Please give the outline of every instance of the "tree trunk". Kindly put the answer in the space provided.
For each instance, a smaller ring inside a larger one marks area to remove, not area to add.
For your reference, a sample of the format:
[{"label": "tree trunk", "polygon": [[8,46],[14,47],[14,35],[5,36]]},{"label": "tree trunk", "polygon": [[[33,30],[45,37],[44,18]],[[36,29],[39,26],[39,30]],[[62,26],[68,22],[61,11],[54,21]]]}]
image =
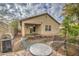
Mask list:
[{"label": "tree trunk", "polygon": [[65,42],[64,43],[65,53],[66,57],[68,55],[67,46],[67,33],[65,33]]}]

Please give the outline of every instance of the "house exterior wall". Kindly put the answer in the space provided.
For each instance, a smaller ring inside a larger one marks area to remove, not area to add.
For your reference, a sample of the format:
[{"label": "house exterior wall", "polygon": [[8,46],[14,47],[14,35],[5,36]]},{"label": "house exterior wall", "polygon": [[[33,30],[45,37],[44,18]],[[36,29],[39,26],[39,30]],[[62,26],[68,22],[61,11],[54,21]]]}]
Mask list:
[{"label": "house exterior wall", "polygon": [[[57,23],[51,18],[47,15],[45,15],[43,19],[42,26],[42,34],[45,35],[57,35],[59,32],[59,26],[61,26]],[[45,25],[51,25],[51,31],[45,31]]]},{"label": "house exterior wall", "polygon": [[[29,19],[28,21],[28,19],[24,21],[22,21],[22,36],[25,36],[25,32],[26,34],[24,26],[25,22],[26,23],[32,24],[30,23],[36,24],[40,24],[42,25],[38,26],[37,31],[38,29],[39,34],[44,35],[54,35],[58,33],[59,31],[59,24],[52,19],[52,18],[47,15],[42,15],[44,16],[41,16]],[[51,31],[45,31],[45,25],[51,25]],[[30,29],[26,30],[28,33],[29,30]]]}]

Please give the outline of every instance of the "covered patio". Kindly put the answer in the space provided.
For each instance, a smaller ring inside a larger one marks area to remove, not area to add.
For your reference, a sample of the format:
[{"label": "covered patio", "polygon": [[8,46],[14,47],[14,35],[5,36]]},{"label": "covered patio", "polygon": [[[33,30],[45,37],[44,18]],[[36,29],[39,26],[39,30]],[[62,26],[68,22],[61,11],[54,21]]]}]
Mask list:
[{"label": "covered patio", "polygon": [[41,28],[40,30],[41,26],[41,23],[36,23],[38,22],[34,23],[36,22],[24,22],[26,23],[22,23],[22,36],[32,35],[36,35],[41,33]]}]

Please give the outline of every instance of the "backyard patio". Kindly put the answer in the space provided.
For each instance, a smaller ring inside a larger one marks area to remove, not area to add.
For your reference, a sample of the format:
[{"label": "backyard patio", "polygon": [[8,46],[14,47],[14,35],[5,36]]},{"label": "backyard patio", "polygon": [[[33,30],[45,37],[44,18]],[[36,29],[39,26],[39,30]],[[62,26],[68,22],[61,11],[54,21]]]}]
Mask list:
[{"label": "backyard patio", "polygon": [[[62,37],[52,36],[52,37],[30,37],[28,39],[26,38],[26,40],[25,41],[26,43],[22,42],[22,40],[20,40],[21,39],[21,36],[18,36],[15,38],[15,40],[14,40],[15,44],[13,45],[13,50],[14,50],[13,52],[8,52],[8,53],[2,53],[0,55],[5,56],[6,55],[6,56],[10,56],[11,55],[11,56],[35,56],[31,53],[30,49],[27,49],[30,48],[33,45],[37,43],[41,43],[41,44],[44,44],[47,45],[52,48],[52,52],[51,53],[50,56],[65,56],[66,54],[65,54],[65,48],[64,48],[64,39],[61,38]],[[68,56],[72,56],[72,55],[75,56],[76,55],[76,56],[79,55],[79,46],[76,46],[72,44],[67,44],[67,53],[68,53]],[[26,48],[25,46],[27,46]],[[27,45],[24,44],[27,44]],[[57,39],[57,38],[59,38]],[[27,47],[29,47],[27,48]],[[27,43],[28,42],[28,43]],[[24,45],[25,45],[25,46]]]}]

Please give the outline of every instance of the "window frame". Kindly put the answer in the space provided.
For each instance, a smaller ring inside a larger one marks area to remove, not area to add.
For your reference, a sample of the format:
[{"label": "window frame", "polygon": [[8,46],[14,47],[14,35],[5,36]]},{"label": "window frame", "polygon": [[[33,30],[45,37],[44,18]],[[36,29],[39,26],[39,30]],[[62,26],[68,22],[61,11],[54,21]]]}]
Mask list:
[{"label": "window frame", "polygon": [[45,25],[45,31],[51,31],[51,25]]}]

